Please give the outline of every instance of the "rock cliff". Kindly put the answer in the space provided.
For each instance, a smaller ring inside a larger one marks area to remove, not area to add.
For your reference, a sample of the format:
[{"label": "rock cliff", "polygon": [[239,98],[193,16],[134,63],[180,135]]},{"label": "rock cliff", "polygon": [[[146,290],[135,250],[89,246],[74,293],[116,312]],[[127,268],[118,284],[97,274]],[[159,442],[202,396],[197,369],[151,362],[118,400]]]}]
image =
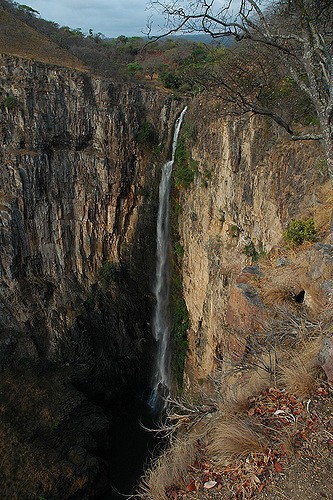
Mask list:
[{"label": "rock cliff", "polygon": [[[189,107],[184,126],[191,125],[191,154],[197,165],[194,182],[179,194],[180,215],[178,221],[180,241],[184,249],[182,272],[185,299],[190,316],[189,351],[187,366],[188,381],[204,380],[218,367],[227,370],[241,361],[248,347],[249,336],[260,329],[268,319],[266,306],[282,305],[277,298],[264,301],[257,284],[268,279],[258,267],[252,267],[252,261],[259,257],[266,262],[267,274],[276,277],[265,285],[272,293],[284,279],[284,291],[287,301],[305,289],[305,302],[312,313],[320,303],[324,304],[321,285],[332,278],[332,261],[323,266],[322,248],[307,249],[304,256],[292,251],[288,261],[282,257],[287,250],[283,243],[283,232],[291,219],[314,217],[321,238],[325,238],[329,233],[329,217],[332,198],[326,174],[322,169],[324,155],[318,143],[312,142],[294,143],[275,125],[262,118],[228,117],[217,100],[206,96],[195,99]],[[276,278],[279,269],[290,276]]]},{"label": "rock cliff", "polygon": [[[131,281],[132,297],[123,298],[132,308],[133,315],[129,315],[121,301],[101,320],[102,325],[90,326],[96,330],[107,327],[114,358],[136,357],[135,345],[140,346],[147,333],[147,315],[140,312],[135,320],[134,310],[148,312],[149,281],[153,267],[155,216],[157,199],[156,192],[162,159],[156,160],[151,151],[136,139],[140,129],[147,122],[154,126],[158,137],[156,143],[166,144],[174,111],[170,98],[157,91],[107,82],[76,71],[33,63],[17,58],[1,56],[1,93],[4,98],[1,107],[1,214],[0,237],[2,250],[0,258],[1,293],[1,311],[2,349],[8,362],[10,351],[14,356],[42,357],[55,361],[59,352],[59,342],[70,332],[77,331],[78,320],[87,315],[87,309],[95,308],[96,288],[101,282],[100,272],[105,262],[108,266],[109,280],[105,287],[128,289]],[[81,320],[80,331],[86,329]],[[7,107],[5,96],[11,99]],[[108,301],[112,300],[112,294],[108,293]]]},{"label": "rock cliff", "polygon": [[[4,480],[4,495],[15,499],[18,494],[34,497],[65,498],[75,494],[80,498],[98,494],[108,486],[109,476],[103,456],[107,459],[110,447],[108,428],[112,415],[111,400],[131,386],[132,394],[143,390],[152,364],[146,361],[150,354],[151,282],[154,276],[156,239],[155,235],[159,180],[177,109],[169,95],[149,87],[116,84],[78,71],[2,55],[0,59],[1,114],[0,257],[0,368],[3,378],[0,390],[4,404],[0,439],[6,458],[1,469]],[[109,412],[108,421],[96,402]],[[17,453],[22,457],[19,468],[16,463]]]}]

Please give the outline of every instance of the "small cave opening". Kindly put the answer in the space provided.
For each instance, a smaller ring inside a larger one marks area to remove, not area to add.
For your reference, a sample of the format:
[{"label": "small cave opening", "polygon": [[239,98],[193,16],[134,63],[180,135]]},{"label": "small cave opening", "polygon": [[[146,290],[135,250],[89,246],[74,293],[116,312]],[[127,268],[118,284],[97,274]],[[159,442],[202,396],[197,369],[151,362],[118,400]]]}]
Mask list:
[{"label": "small cave opening", "polygon": [[294,299],[296,303],[301,304],[304,302],[305,296],[305,290],[301,290],[301,291],[293,296],[293,300]]}]

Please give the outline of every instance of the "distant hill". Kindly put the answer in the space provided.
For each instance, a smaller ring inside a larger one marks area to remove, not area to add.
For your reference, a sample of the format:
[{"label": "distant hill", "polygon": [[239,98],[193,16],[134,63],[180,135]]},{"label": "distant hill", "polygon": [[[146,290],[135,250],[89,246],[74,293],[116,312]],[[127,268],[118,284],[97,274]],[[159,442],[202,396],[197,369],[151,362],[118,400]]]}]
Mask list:
[{"label": "distant hill", "polygon": [[187,40],[193,43],[215,44],[219,44],[225,47],[229,47],[234,44],[234,39],[232,36],[224,37],[216,39],[212,38],[209,34],[199,33],[195,34],[186,34],[170,36],[168,38],[179,40]]},{"label": "distant hill", "polygon": [[84,70],[85,66],[80,60],[39,32],[26,24],[0,5],[0,53],[5,54],[13,55],[38,61],[51,64]]}]

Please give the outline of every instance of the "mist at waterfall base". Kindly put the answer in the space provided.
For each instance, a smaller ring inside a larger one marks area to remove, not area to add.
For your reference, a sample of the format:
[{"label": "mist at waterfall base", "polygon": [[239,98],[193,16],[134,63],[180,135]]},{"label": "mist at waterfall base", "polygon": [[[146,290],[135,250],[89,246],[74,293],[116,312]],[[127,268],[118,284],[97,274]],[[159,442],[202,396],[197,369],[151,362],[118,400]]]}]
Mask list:
[{"label": "mist at waterfall base", "polygon": [[159,205],[157,223],[156,271],[154,292],[156,300],[156,305],[154,311],[152,328],[156,344],[152,384],[147,391],[147,387],[132,387],[121,397],[114,400],[110,405],[110,410],[108,416],[110,420],[110,445],[108,454],[105,458],[108,464],[109,476],[109,486],[106,493],[99,498],[103,500],[115,500],[134,494],[141,478],[149,461],[160,453],[165,445],[164,441],[153,432],[149,432],[145,429],[157,429],[159,418],[163,414],[166,399],[171,389],[170,351],[169,280],[169,221],[171,177],[178,137],[186,107],[180,115],[175,124],[172,146],[171,159],[164,164],[159,190]]},{"label": "mist at waterfall base", "polygon": [[153,320],[153,332],[157,345],[156,363],[151,395],[149,401],[149,403],[153,411],[158,412],[162,410],[164,406],[171,389],[170,348],[170,319],[169,306],[170,284],[169,259],[169,229],[170,207],[170,195],[172,172],[179,133],[187,107],[185,107],[181,113],[175,124],[172,146],[172,152],[171,159],[164,164],[159,189],[159,204],[157,224],[156,277],[154,291],[156,303]]}]

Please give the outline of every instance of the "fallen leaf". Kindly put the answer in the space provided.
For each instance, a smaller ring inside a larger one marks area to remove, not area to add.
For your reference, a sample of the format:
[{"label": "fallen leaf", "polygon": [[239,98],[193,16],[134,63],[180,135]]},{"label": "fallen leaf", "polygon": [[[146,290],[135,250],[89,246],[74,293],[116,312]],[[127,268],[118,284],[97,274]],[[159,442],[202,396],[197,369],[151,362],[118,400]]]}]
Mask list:
[{"label": "fallen leaf", "polygon": [[255,408],[250,408],[248,411],[248,416],[253,416],[255,413]]},{"label": "fallen leaf", "polygon": [[274,468],[276,472],[281,473],[282,471],[282,467],[280,463],[279,462],[275,462],[274,464]]},{"label": "fallen leaf", "polygon": [[186,487],[186,491],[189,492],[196,491],[196,487],[195,482],[193,479]]},{"label": "fallen leaf", "polygon": [[217,484],[217,482],[215,481],[206,481],[208,482],[204,483],[204,488],[206,489],[210,489],[216,486]]},{"label": "fallen leaf", "polygon": [[287,448],[285,444],[283,442],[281,445],[281,452],[284,454],[288,453],[287,452]]}]

